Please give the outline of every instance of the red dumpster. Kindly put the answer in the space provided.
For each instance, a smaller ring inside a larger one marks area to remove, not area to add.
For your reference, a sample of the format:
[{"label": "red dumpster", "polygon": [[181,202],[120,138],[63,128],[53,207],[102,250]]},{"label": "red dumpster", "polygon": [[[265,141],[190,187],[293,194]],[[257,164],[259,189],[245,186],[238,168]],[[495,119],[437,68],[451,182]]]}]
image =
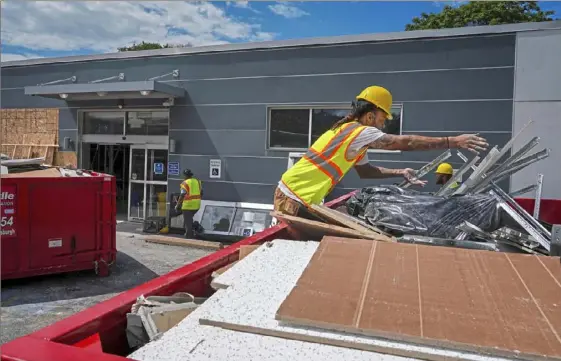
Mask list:
[{"label": "red dumpster", "polygon": [[45,176],[30,176],[24,173],[3,176],[1,180],[1,232],[1,280],[62,272],[93,269],[103,276],[108,274],[110,265],[114,262],[116,255],[116,223],[115,178],[109,175],[94,173],[88,177],[57,177],[45,172]]},{"label": "red dumpster", "polygon": [[[88,360],[107,361],[127,361],[126,357],[130,352],[125,334],[126,324],[126,315],[138,296],[167,295],[177,292],[188,292],[196,296],[208,297],[212,291],[210,285],[212,272],[238,259],[238,254],[240,246],[259,244],[279,238],[290,239],[300,239],[299,235],[287,225],[282,223],[254,235],[178,269],[150,281],[40,330],[2,345],[1,351],[1,360],[12,361],[84,361]],[[342,204],[350,197],[352,193],[325,204],[333,208]]]}]

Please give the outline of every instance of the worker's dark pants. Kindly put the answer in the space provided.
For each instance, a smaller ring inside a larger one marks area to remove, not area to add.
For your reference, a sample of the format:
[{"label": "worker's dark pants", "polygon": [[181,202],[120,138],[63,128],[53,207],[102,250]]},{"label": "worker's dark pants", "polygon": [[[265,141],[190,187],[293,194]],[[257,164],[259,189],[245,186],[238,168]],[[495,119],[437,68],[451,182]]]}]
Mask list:
[{"label": "worker's dark pants", "polygon": [[183,216],[185,233],[185,238],[189,239],[194,238],[193,229],[193,218],[197,211],[195,210],[183,210],[182,212]]}]

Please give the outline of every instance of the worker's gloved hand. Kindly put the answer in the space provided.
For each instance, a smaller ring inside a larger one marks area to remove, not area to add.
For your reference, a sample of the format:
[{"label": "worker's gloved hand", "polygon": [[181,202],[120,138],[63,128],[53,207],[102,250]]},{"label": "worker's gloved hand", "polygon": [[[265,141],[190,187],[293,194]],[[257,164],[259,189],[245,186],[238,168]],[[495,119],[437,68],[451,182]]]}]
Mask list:
[{"label": "worker's gloved hand", "polygon": [[424,181],[420,180],[416,177],[415,170],[414,170],[410,168],[402,169],[402,173],[405,180],[410,183],[414,185],[418,185],[424,187],[427,183],[427,181]]},{"label": "worker's gloved hand", "polygon": [[480,137],[476,134],[464,134],[459,136],[453,137],[453,142],[456,144],[456,148],[461,148],[466,149],[476,154],[486,151],[489,146],[485,138]]}]

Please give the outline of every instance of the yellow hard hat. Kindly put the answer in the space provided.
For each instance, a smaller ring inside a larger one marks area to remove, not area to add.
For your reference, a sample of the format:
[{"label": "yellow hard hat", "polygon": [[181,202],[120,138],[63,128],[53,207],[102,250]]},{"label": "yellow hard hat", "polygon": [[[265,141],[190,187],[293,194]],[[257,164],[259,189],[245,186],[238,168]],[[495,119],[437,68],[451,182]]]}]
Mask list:
[{"label": "yellow hard hat", "polygon": [[393,119],[391,112],[392,102],[392,94],[386,89],[382,87],[378,86],[371,86],[364,89],[356,98],[358,100],[364,100],[369,102],[375,105],[384,111],[388,114],[388,119]]},{"label": "yellow hard hat", "polygon": [[447,163],[441,163],[438,167],[436,171],[437,174],[443,174],[452,175],[453,173],[453,169],[451,165]]}]

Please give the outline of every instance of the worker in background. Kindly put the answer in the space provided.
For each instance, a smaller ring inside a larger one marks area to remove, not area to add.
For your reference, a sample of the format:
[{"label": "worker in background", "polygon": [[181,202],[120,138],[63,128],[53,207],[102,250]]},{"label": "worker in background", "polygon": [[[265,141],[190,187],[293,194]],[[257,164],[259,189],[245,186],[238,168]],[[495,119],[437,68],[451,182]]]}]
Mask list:
[{"label": "worker in background", "polygon": [[185,180],[180,185],[180,190],[181,194],[175,208],[177,212],[181,211],[184,220],[185,238],[190,239],[194,238],[193,229],[193,217],[200,208],[202,194],[203,194],[201,181],[194,177],[192,171],[189,169],[185,169],[183,173]]},{"label": "worker in background", "polygon": [[355,169],[361,179],[369,179],[401,177],[412,184],[423,186],[427,183],[416,178],[414,170],[409,168],[401,169],[391,169],[370,165],[367,153],[367,149],[414,151],[458,148],[467,149],[475,153],[487,150],[488,144],[485,139],[473,134],[466,134],[447,137],[430,137],[415,135],[399,135],[387,134],[381,131],[386,120],[391,120],[392,94],[385,88],[378,86],[370,86],[363,90],[352,104],[352,108],[349,114],[337,122],[317,139],[300,160],[283,174],[274,195],[274,209],[279,212],[309,218],[311,214],[306,209],[311,205],[320,204],[351,168]]},{"label": "worker in background", "polygon": [[[453,174],[453,167],[448,163],[442,163],[437,167],[436,174],[436,184],[439,185],[443,186],[445,184],[452,178]],[[454,182],[454,183],[450,185],[450,189],[454,189],[459,187],[459,183],[458,182]]]}]

